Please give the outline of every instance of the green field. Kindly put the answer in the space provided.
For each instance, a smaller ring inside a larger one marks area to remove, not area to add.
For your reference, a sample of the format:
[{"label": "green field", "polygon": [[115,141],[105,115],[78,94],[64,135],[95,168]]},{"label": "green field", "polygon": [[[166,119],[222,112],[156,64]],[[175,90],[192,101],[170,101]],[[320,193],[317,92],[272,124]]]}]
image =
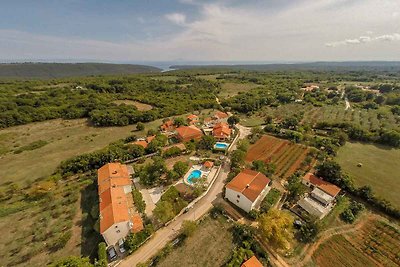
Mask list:
[{"label": "green field", "polygon": [[222,218],[215,220],[208,217],[200,223],[194,234],[184,241],[184,244],[175,249],[164,259],[156,266],[160,267],[181,266],[222,266],[229,257],[234,247],[232,239],[232,235],[228,228],[230,226]]},{"label": "green field", "polygon": [[219,94],[219,97],[224,98],[228,98],[236,95],[240,93],[241,92],[245,92],[258,87],[260,86],[254,83],[237,83],[229,82],[225,82],[221,84],[221,90]]},{"label": "green field", "polygon": [[[136,132],[134,125],[119,127],[93,127],[89,125],[86,119],[70,120],[64,120],[58,119],[48,121],[7,128],[0,131],[0,164],[2,167],[0,170],[1,184],[10,181],[17,182],[32,181],[38,178],[52,174],[56,167],[64,160],[77,155],[94,151],[105,147],[110,143],[119,139],[134,135],[141,136],[150,128],[156,128],[161,124],[161,120],[157,120],[146,124],[146,129],[142,132]],[[40,140],[47,142],[47,144],[34,150],[26,150],[20,153],[14,154],[18,149],[29,145]]]},{"label": "green field", "polygon": [[[342,166],[343,170],[354,178],[355,183],[357,186],[370,185],[379,197],[386,199],[399,208],[400,204],[399,191],[400,193],[400,163],[400,149],[392,149],[388,147],[369,144],[347,142],[346,145],[339,150],[336,160]],[[358,162],[362,164],[362,167],[357,167]]]}]

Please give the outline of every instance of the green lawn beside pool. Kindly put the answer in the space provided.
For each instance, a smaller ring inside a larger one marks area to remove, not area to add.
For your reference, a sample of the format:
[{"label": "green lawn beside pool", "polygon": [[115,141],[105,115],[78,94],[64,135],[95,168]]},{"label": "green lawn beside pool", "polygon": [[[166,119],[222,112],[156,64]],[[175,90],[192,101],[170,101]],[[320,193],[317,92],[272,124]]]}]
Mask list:
[{"label": "green lawn beside pool", "polygon": [[[370,185],[377,196],[381,197],[389,201],[398,208],[400,208],[400,149],[394,149],[389,147],[371,144],[347,142],[345,146],[339,149],[336,161],[342,166],[343,170],[354,178],[356,186]],[[358,163],[362,163],[362,167],[357,166]]]}]

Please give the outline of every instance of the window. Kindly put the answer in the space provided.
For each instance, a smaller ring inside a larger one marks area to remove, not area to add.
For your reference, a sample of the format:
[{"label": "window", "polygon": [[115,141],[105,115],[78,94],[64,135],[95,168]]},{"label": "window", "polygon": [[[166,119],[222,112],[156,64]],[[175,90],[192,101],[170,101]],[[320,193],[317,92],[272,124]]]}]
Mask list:
[{"label": "window", "polygon": [[236,200],[237,203],[239,203],[239,200]]},{"label": "window", "polygon": [[120,230],[117,230],[116,233],[120,233]]},{"label": "window", "polygon": [[237,198],[240,198],[240,195],[238,193]]}]

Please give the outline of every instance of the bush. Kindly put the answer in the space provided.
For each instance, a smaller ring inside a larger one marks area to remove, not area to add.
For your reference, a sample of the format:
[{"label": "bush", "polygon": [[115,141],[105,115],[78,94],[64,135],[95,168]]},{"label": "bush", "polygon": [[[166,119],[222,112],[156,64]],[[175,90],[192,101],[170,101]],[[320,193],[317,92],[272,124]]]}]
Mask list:
[{"label": "bush", "polygon": [[356,219],[360,212],[365,208],[364,205],[355,201],[352,201],[347,209],[343,211],[340,215],[340,218],[344,221],[348,223],[353,223]]},{"label": "bush", "polygon": [[108,263],[107,256],[106,248],[106,244],[103,242],[102,242],[98,244],[98,260],[95,265],[97,267],[107,267]]},{"label": "bush", "polygon": [[132,191],[132,195],[134,203],[136,207],[140,213],[144,213],[145,212],[146,204],[144,200],[143,199],[142,195],[140,191],[136,189],[133,189]]}]

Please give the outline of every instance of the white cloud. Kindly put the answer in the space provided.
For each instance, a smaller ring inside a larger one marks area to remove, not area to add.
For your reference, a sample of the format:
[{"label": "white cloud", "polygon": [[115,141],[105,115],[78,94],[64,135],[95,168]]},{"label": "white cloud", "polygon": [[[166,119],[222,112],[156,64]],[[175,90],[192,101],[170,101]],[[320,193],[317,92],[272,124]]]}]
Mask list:
[{"label": "white cloud", "polygon": [[378,41],[389,41],[387,42],[396,41],[400,41],[400,34],[398,33],[394,33],[392,34],[387,34],[373,37],[367,36],[362,36],[358,38],[354,39],[348,39],[341,41],[326,43],[327,48],[328,47],[333,47],[342,46],[350,44],[350,45],[355,44],[360,44]]},{"label": "white cloud", "polygon": [[[269,7],[268,2],[256,4],[251,1],[242,3],[238,6],[231,6],[229,1],[220,1],[212,4],[196,3],[195,8],[199,10],[189,21],[184,13],[169,13],[163,18],[181,27],[174,27],[163,36],[150,37],[145,40],[114,41],[106,42],[102,41],[32,34],[23,32],[0,30],[0,58],[90,58],[104,60],[144,61],[177,60],[175,59],[206,61],[214,60],[235,61],[245,60],[260,61],[349,60],[400,60],[398,44],[400,28],[397,19],[390,15],[394,12],[400,12],[400,0],[373,0],[351,1],[351,5],[345,6],[348,1],[341,1],[341,7],[335,7],[336,0],[303,0],[276,7]],[[347,38],[350,36],[361,36],[357,38]],[[373,42],[374,45],[361,45]],[[150,29],[149,36],[154,36]],[[142,26],[145,30],[146,22]]]},{"label": "white cloud", "polygon": [[180,25],[184,25],[186,21],[186,15],[181,13],[170,13],[165,15],[165,18],[174,23]]}]

